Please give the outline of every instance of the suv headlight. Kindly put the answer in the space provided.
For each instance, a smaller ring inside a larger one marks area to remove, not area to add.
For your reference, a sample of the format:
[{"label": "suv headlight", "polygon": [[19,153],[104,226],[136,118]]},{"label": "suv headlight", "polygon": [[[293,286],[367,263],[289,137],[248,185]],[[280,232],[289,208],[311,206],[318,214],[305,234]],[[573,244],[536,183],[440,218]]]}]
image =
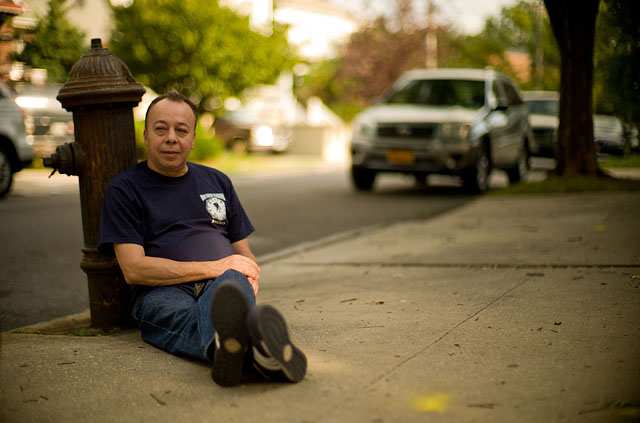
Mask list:
[{"label": "suv headlight", "polygon": [[355,123],[354,130],[354,135],[362,137],[374,137],[376,134],[376,130],[377,128],[375,122],[363,120],[364,121],[359,121]]},{"label": "suv headlight", "polygon": [[265,147],[271,147],[274,143],[274,137],[272,128],[268,126],[264,125],[257,128],[255,133],[255,137],[257,145]]},{"label": "suv headlight", "polygon": [[48,107],[49,101],[47,98],[41,97],[19,96],[15,98],[15,102],[20,108],[27,109],[39,109]]},{"label": "suv headlight", "polygon": [[445,138],[453,138],[465,140],[468,136],[470,132],[471,127],[471,123],[467,122],[449,122],[441,124],[441,135]]}]

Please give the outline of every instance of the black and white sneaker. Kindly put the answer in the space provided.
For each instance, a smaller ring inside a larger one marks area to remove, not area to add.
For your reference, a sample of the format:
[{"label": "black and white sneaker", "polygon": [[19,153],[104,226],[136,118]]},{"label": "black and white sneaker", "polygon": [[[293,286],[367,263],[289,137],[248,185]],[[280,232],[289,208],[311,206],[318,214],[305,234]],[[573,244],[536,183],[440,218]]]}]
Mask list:
[{"label": "black and white sneaker", "polygon": [[241,382],[243,375],[243,367],[244,357],[249,348],[250,336],[246,324],[247,315],[251,306],[246,294],[232,280],[220,284],[213,296],[211,308],[211,320],[215,331],[215,350],[211,374],[214,381],[220,386],[232,386]]},{"label": "black and white sneaker", "polygon": [[292,343],[289,337],[286,323],[282,315],[273,307],[269,305],[257,305],[250,310],[247,319],[247,323],[253,347],[254,366],[261,374],[269,379],[299,382],[306,376],[307,359],[303,352]]}]

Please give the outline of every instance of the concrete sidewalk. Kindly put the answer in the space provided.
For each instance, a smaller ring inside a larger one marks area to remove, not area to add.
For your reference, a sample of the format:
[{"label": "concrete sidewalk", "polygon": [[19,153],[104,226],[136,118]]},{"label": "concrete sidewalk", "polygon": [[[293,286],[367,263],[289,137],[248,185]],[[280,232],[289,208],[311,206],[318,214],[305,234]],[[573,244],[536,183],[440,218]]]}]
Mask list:
[{"label": "concrete sidewalk", "polygon": [[298,385],[260,384],[221,389],[210,380],[208,365],[172,356],[143,343],[135,330],[102,337],[1,333],[1,422],[378,422],[639,422],[640,416],[640,193],[604,193],[555,196],[483,197],[452,212],[430,220],[400,223],[295,251],[262,265],[260,301],[275,304],[287,317],[294,340],[308,354],[308,377]]}]

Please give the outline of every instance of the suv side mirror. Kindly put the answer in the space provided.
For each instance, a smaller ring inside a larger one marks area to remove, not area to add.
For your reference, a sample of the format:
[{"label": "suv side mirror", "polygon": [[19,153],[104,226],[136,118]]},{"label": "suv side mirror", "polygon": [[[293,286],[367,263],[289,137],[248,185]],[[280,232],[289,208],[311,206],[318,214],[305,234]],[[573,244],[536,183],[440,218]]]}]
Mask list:
[{"label": "suv side mirror", "polygon": [[502,98],[498,98],[497,97],[496,102],[494,109],[496,111],[504,111],[508,109],[508,102],[506,99]]}]

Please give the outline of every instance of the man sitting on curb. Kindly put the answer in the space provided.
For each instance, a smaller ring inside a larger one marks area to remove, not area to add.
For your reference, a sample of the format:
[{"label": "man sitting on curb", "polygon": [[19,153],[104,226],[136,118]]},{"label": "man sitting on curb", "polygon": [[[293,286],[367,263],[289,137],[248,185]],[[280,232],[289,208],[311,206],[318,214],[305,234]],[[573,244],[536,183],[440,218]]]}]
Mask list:
[{"label": "man sitting on curb", "polygon": [[246,239],[255,230],[242,207],[229,178],[217,170],[186,161],[194,146],[197,111],[195,105],[179,93],[169,93],[156,98],[147,109],[144,136],[148,159],[114,177],[106,193],[102,208],[98,248],[102,251],[114,251],[125,278],[133,293],[133,317],[140,328],[143,340],[172,354],[194,357],[212,362],[212,379],[221,386],[230,386],[242,382],[252,367],[268,379],[298,382],[304,378],[306,371],[306,357],[290,340],[284,317],[270,305],[256,305],[260,269]]}]

